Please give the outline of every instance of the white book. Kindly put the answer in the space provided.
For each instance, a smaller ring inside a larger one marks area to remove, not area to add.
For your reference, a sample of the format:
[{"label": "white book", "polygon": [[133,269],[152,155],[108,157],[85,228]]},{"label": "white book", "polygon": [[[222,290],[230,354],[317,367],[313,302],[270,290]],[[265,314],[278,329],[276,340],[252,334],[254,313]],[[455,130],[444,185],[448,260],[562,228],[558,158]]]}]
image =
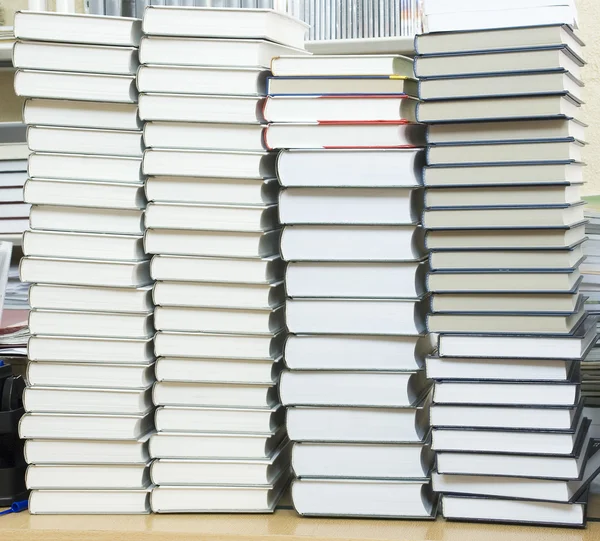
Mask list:
[{"label": "white book", "polygon": [[265,233],[261,232],[233,231],[197,231],[178,229],[147,229],[144,237],[145,251],[150,254],[179,255],[188,255],[231,258],[269,257],[278,254],[281,230],[273,230]]},{"label": "white book", "polygon": [[421,478],[429,475],[433,462],[433,454],[427,445],[419,444],[409,444],[395,445],[387,444],[321,443],[306,442],[294,444],[292,448],[291,463],[295,476],[302,478],[331,478],[354,479],[368,478],[375,479],[394,479]]},{"label": "white book", "polygon": [[278,209],[277,205],[262,206],[214,205],[179,203],[148,203],[144,215],[145,226],[149,229],[175,229],[213,231],[256,232],[268,231],[278,228]]},{"label": "white book", "polygon": [[239,309],[159,306],[155,309],[154,318],[156,329],[160,331],[193,332],[200,330],[204,332],[223,333],[256,334],[274,334],[282,330],[285,326],[285,315],[283,306],[274,310],[269,308],[260,310],[252,309]]},{"label": "white book", "polygon": [[66,335],[88,337],[148,338],[154,336],[154,330],[152,313],[142,314],[136,314],[105,312],[80,312],[52,310],[43,310],[35,309],[30,311],[29,320],[30,331],[32,335]]},{"label": "white book", "polygon": [[25,142],[8,142],[4,143],[0,143],[0,161],[7,161],[26,160],[30,152],[28,146]]},{"label": "white book", "polygon": [[151,389],[136,390],[124,389],[82,389],[62,387],[28,387],[23,393],[23,403],[26,411],[37,413],[50,413],[58,411],[65,413],[86,413],[134,415],[142,415],[152,407]]},{"label": "white book", "polygon": [[226,407],[222,408],[208,407],[180,407],[176,406],[158,407],[155,414],[156,428],[159,433],[172,432],[211,432],[265,434],[275,433],[283,424],[285,419],[285,408],[278,405],[271,408],[236,408]]},{"label": "white book", "polygon": [[287,294],[293,298],[313,298],[317,297],[336,298],[405,298],[418,298],[427,291],[425,284],[426,266],[415,262],[399,263],[348,263],[308,262],[290,262],[286,269],[285,283]]},{"label": "white book", "polygon": [[34,69],[53,71],[102,73],[118,75],[134,75],[139,65],[137,52],[137,48],[130,47],[97,45],[86,45],[71,43],[52,43],[26,40],[28,41],[17,41],[13,48],[13,67],[23,69]]},{"label": "white book", "polygon": [[277,161],[277,170],[279,182],[286,187],[356,187],[381,188],[415,187],[421,184],[421,171],[424,164],[424,152],[419,149],[354,149],[350,150],[314,149],[292,149],[280,151]]},{"label": "white book", "polygon": [[17,234],[19,239],[22,234],[28,227],[28,222],[27,218],[8,218],[0,220],[0,234]]},{"label": "white book", "polygon": [[146,389],[155,381],[154,370],[154,364],[145,364],[133,365],[116,364],[41,362],[29,362],[27,368],[27,379],[30,386],[55,387],[53,386],[84,387],[138,389]]},{"label": "white book", "polygon": [[33,283],[41,282],[47,284],[116,287],[125,287],[134,288],[146,286],[151,283],[148,261],[128,261],[116,262],[97,260],[69,259],[56,259],[41,257],[24,257],[20,264],[20,277],[22,281]]},{"label": "white book", "polygon": [[151,489],[86,490],[34,490],[30,495],[29,510],[31,514],[81,514],[87,515],[92,514],[126,514],[146,514],[151,512],[149,499],[151,494]]},{"label": "white book", "polygon": [[171,175],[216,178],[224,178],[257,179],[274,177],[274,155],[261,152],[219,151],[203,150],[175,150],[149,149],[144,156],[143,170],[146,175],[153,176],[167,176]]},{"label": "white book", "polygon": [[264,407],[269,408],[274,406],[278,403],[277,390],[273,384],[258,384],[252,385],[242,384],[164,382],[158,382],[154,385],[152,398],[155,405],[166,406],[200,406],[243,407],[255,408]]},{"label": "white book", "polygon": [[406,300],[380,300],[317,299],[288,299],[286,303],[286,321],[289,331],[295,334],[313,333],[318,334],[333,334],[420,335],[425,331],[424,316],[424,306],[420,301]]},{"label": "white book", "polygon": [[[188,149],[208,148],[218,150],[225,150],[233,148],[248,151],[262,151],[266,150],[263,140],[263,124],[257,123],[241,123],[241,119],[234,119],[235,123],[218,123],[182,122],[156,121],[146,122],[144,129],[144,141],[147,148],[157,148]],[[210,108],[211,114],[217,113],[214,108]],[[159,116],[167,116],[161,109]],[[203,114],[202,117],[210,118],[210,114]],[[175,116],[169,111],[168,116]]]},{"label": "white book", "polygon": [[398,55],[382,54],[380,55],[313,55],[305,57],[297,56],[287,56],[281,55],[273,60],[271,67],[272,74],[277,77],[290,76],[380,76],[398,75],[413,78],[413,60],[409,57]]},{"label": "white book", "polygon": [[286,295],[283,281],[266,284],[227,284],[204,282],[157,281],[153,289],[153,300],[155,305],[160,306],[196,307],[200,305],[204,307],[219,308],[270,309],[279,307],[284,303]]},{"label": "white book", "polygon": [[406,226],[326,226],[305,225],[301,226],[285,226],[281,236],[281,254],[285,261],[385,261],[389,262],[402,261],[414,261],[422,259],[426,252],[425,245],[425,231],[419,227]]},{"label": "white book", "polygon": [[139,116],[143,121],[196,122],[230,123],[239,124],[249,123],[254,124],[262,120],[261,107],[262,103],[260,98],[248,96],[222,96],[175,94],[141,94],[139,98]]},{"label": "white book", "polygon": [[226,95],[264,95],[266,79],[268,72],[262,68],[204,67],[168,65],[142,65],[137,71],[137,85],[140,92],[145,93],[203,94]]},{"label": "white book", "polygon": [[435,508],[433,495],[427,488],[428,480],[401,481],[379,480],[330,480],[304,479],[294,481],[291,492],[294,506],[299,514],[305,516],[331,516],[397,518],[432,518]]},{"label": "white book", "polygon": [[134,183],[143,184],[143,177],[141,171],[142,160],[138,158],[129,158],[106,156],[94,156],[34,153],[29,157],[28,168],[30,178],[43,179],[86,180],[104,182],[125,183],[129,184]]},{"label": "white book", "polygon": [[152,351],[153,341],[142,339],[91,338],[65,336],[32,336],[28,343],[28,356],[31,361],[74,362],[104,363],[109,359],[111,363],[122,364],[148,364],[154,362],[154,356]]},{"label": "white book", "polygon": [[28,439],[24,446],[24,454],[26,462],[32,464],[140,464],[145,466],[149,458],[147,437],[139,440],[125,441],[95,440],[68,440],[58,439],[54,440]]},{"label": "white book", "polygon": [[23,186],[17,186],[15,187],[4,187],[0,189],[0,204],[13,203],[21,203],[23,200]]},{"label": "white book", "polygon": [[[146,65],[172,65],[175,58],[178,65],[229,68],[247,67],[269,69],[273,57],[284,54],[303,55],[308,53],[302,49],[292,48],[264,40],[222,39],[218,37],[201,39],[174,37],[167,37],[145,36],[140,43],[139,53],[140,63]],[[219,32],[223,31],[222,27]]]},{"label": "white book", "polygon": [[44,205],[35,205],[31,207],[30,218],[30,225],[32,229],[97,233],[109,233],[135,235],[144,234],[143,215],[143,210],[106,209],[78,207],[67,207]]},{"label": "white book", "polygon": [[107,18],[103,16],[44,12],[18,11],[15,16],[15,25],[14,30],[16,39],[64,42],[64,38],[68,34],[70,42],[127,46],[138,46],[142,33],[141,19],[114,17]]},{"label": "white book", "polygon": [[[428,0],[424,8],[424,13],[427,15],[434,13],[447,13],[481,11],[494,11],[494,5],[487,5],[475,0],[454,0],[450,6],[443,0]],[[522,9],[536,7],[561,6],[569,6],[574,9],[575,5],[573,0],[504,0],[502,7],[505,9]]]},{"label": "white book", "polygon": [[226,38],[240,38],[263,39],[296,47],[303,48],[305,36],[308,29],[307,24],[282,12],[268,9],[256,9],[250,12],[242,9],[217,9],[213,8],[193,9],[182,7],[166,9],[153,5],[145,14],[142,28],[144,33],[152,35],[211,37],[216,35]]},{"label": "white book", "polygon": [[86,102],[70,100],[27,99],[23,108],[23,122],[28,125],[47,126],[65,126],[79,128],[90,128],[124,130],[138,130],[143,126],[138,116],[136,104],[125,104],[100,102]]},{"label": "white book", "polygon": [[30,206],[29,204],[21,203],[4,203],[0,202],[0,207],[1,219],[27,218],[29,216]]},{"label": "white book", "polygon": [[105,415],[101,414],[27,413],[19,421],[19,436],[23,439],[55,440],[59,438],[69,440],[98,440],[98,434],[102,434],[103,440],[137,440],[152,430],[154,421],[152,413],[141,415]]},{"label": "white book", "polygon": [[293,370],[342,370],[349,371],[353,370],[408,371],[417,370],[423,366],[425,355],[431,352],[433,346],[428,337],[411,336],[335,335],[297,335],[291,334],[286,339],[284,351],[284,358],[286,366]]},{"label": "white book", "polygon": [[295,407],[287,408],[286,419],[286,427],[291,441],[367,443],[420,443],[429,431],[429,409],[425,407],[383,408],[359,408],[355,407],[347,408],[326,406],[322,407]]},{"label": "white book", "polygon": [[28,145],[32,151],[37,152],[117,156],[128,157],[141,157],[144,148],[141,131],[126,131],[91,129],[30,126],[28,130]]},{"label": "white book", "polygon": [[363,372],[287,371],[282,373],[280,381],[279,392],[282,404],[286,406],[340,406],[373,407],[400,407],[413,406],[419,403],[428,387],[424,372],[387,373]]},{"label": "white book", "polygon": [[147,258],[143,249],[143,240],[141,236],[129,235],[113,235],[97,233],[83,233],[34,230],[24,232],[23,241],[23,252],[24,256],[58,258],[103,259],[118,261],[135,261]]},{"label": "white book", "polygon": [[149,469],[146,464],[118,465],[73,465],[69,464],[57,465],[42,465],[32,464],[26,469],[25,480],[27,488],[31,490],[46,489],[68,489],[72,490],[83,489],[142,489],[148,487],[150,483]]},{"label": "white book", "polygon": [[268,335],[252,335],[193,333],[181,333],[159,331],[155,336],[154,342],[155,352],[158,357],[172,356],[177,357],[220,358],[258,360],[278,359],[281,355],[283,343],[285,333],[280,333],[274,336]]},{"label": "white book", "polygon": [[113,103],[137,103],[137,91],[135,85],[135,76],[60,72],[33,70],[17,70],[15,74],[14,86],[16,95],[29,98],[92,101],[101,101]]},{"label": "white book", "polygon": [[251,284],[262,285],[280,282],[283,278],[285,265],[278,256],[247,258],[221,258],[155,255],[151,261],[151,276],[158,281],[197,282],[211,282],[225,284]]},{"label": "white book", "polygon": [[180,177],[154,176],[148,178],[145,185],[146,195],[149,201],[204,203],[240,205],[257,205],[261,206],[276,203],[278,199],[279,185],[275,179],[229,179],[194,177]]},{"label": "white book", "polygon": [[274,433],[254,434],[243,434],[220,432],[212,433],[208,432],[198,433],[191,433],[179,432],[175,433],[161,432],[152,435],[150,439],[150,454],[152,458],[171,458],[175,459],[202,458],[266,458],[271,456],[285,438],[285,430],[281,429]]},{"label": "white book", "polygon": [[23,197],[26,202],[37,205],[49,205],[72,206],[94,208],[101,204],[103,208],[124,209],[130,210],[143,209],[147,203],[144,193],[144,187],[137,183],[119,183],[73,180],[47,179],[28,179],[24,187]]},{"label": "white book", "polygon": [[421,219],[423,195],[421,190],[386,188],[375,189],[361,188],[296,188],[292,187],[282,191],[279,198],[279,213],[281,224],[350,224],[355,225],[372,224],[401,225],[418,223]]},{"label": "white book", "polygon": [[[23,171],[3,171],[0,167],[0,193],[4,190],[8,188],[17,187],[22,187],[28,178],[26,170],[27,164],[26,159],[23,167]],[[0,166],[1,164],[7,162],[0,162]]]}]

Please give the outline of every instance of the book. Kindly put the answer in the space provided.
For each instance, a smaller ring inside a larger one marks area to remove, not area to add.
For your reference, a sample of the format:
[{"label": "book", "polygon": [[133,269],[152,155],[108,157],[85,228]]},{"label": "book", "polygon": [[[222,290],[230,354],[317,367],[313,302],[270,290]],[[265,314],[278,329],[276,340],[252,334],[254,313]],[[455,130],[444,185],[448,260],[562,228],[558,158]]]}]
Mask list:
[{"label": "book", "polygon": [[144,489],[86,490],[79,489],[69,490],[34,490],[30,495],[29,510],[30,514],[61,514],[65,513],[72,514],[146,514],[151,512],[149,501],[152,491],[149,487]]},{"label": "book", "polygon": [[69,464],[57,465],[44,465],[32,464],[26,469],[25,480],[26,485],[30,490],[51,489],[68,489],[72,490],[83,489],[115,489],[143,489],[150,485],[149,469],[147,464],[80,465]]},{"label": "book", "polygon": [[296,225],[284,227],[281,237],[280,249],[282,257],[287,261],[369,261],[392,262],[421,260],[427,252],[424,245],[425,233],[422,228],[411,226],[334,226]]},{"label": "book", "polygon": [[97,258],[108,259],[115,261],[138,261],[146,258],[143,248],[143,240],[141,236],[133,235],[125,235],[103,234],[34,230],[24,232],[23,239],[23,255],[37,257],[93,259]]},{"label": "book", "polygon": [[136,104],[97,102],[86,102],[71,100],[27,99],[23,107],[23,123],[32,126],[43,126],[129,130],[137,130],[141,128],[142,124],[137,114],[137,108]]},{"label": "book", "polygon": [[397,299],[418,298],[426,293],[425,279],[427,270],[426,266],[417,262],[395,263],[364,263],[290,262],[286,268],[285,285],[288,296],[295,298],[366,298]]},{"label": "book", "polygon": [[326,442],[335,443],[339,442],[358,443],[421,443],[429,432],[429,408],[422,403],[415,406],[394,408],[371,408],[349,407],[345,408],[328,406],[316,407],[287,407],[286,426],[291,441]]},{"label": "book", "polygon": [[323,225],[327,224],[344,225],[383,224],[398,225],[415,224],[419,223],[422,211],[423,192],[419,189],[395,188],[324,188],[290,187],[281,192],[279,198],[279,218],[282,224],[302,225],[307,224]]},{"label": "book", "polygon": [[288,56],[280,55],[272,59],[271,66],[271,72],[275,77],[286,76],[308,77],[321,76],[383,76],[398,75],[413,78],[413,59],[399,55],[342,55]]},{"label": "book", "polygon": [[344,76],[329,77],[325,76],[311,77],[268,77],[266,92],[269,96],[295,96],[302,95],[325,96],[344,96],[353,95],[357,96],[384,95],[405,95],[414,97],[418,95],[417,83],[414,79],[403,76],[386,75],[378,76]]},{"label": "book", "polygon": [[27,387],[23,394],[23,402],[25,411],[39,413],[51,413],[58,410],[64,413],[89,413],[130,415],[141,415],[149,411],[152,406],[151,392],[150,388],[140,390],[128,389],[83,389],[64,387]]},{"label": "book", "polygon": [[169,256],[160,254],[154,256],[151,261],[151,276],[158,281],[196,282],[200,281],[224,284],[270,284],[282,281],[284,274],[285,265],[278,256],[230,259],[226,258],[195,257],[185,256]]},{"label": "book", "polygon": [[191,10],[185,7],[163,9],[153,5],[145,14],[142,27],[145,34],[175,36],[201,36],[212,37],[216,35],[225,38],[240,38],[263,39],[300,48],[304,48],[304,39],[308,28],[307,24],[282,12],[266,9],[257,9],[250,12],[240,9],[195,9]]},{"label": "book", "polygon": [[141,65],[173,65],[173,59],[177,59],[176,65],[231,68],[247,67],[269,69],[272,58],[279,55],[304,55],[308,53],[302,49],[290,47],[264,40],[223,39],[219,37],[205,38],[197,38],[144,36],[140,42],[139,57]]},{"label": "book", "polygon": [[0,160],[5,161],[22,160],[27,159],[29,154],[29,150],[27,144],[23,143],[14,143],[0,143]]},{"label": "book", "polygon": [[[455,0],[451,8],[442,0],[429,0],[423,12],[427,15],[434,13],[471,12],[494,10],[493,7],[477,2],[477,0]],[[562,6],[568,6],[574,10],[574,4],[573,0],[526,0],[522,1],[516,0],[507,0],[502,7],[506,9],[522,9],[535,7]]]},{"label": "book", "polygon": [[[355,37],[343,39],[312,39],[305,44],[308,51],[314,54],[332,54],[339,55],[358,54],[362,55],[369,54],[404,54],[410,56],[414,54],[414,36],[401,36],[370,37],[360,38]],[[409,18],[415,17],[414,12]]]},{"label": "book", "polygon": [[354,370],[413,371],[423,367],[425,355],[432,351],[432,344],[428,337],[411,336],[335,335],[292,335],[287,336],[284,348],[284,361],[287,367],[292,370],[335,370],[350,371]]},{"label": "book", "polygon": [[247,95],[260,96],[265,94],[268,71],[259,67],[242,67],[238,68],[213,66],[212,67],[194,66],[160,65],[143,65],[137,70],[136,83],[140,92],[145,93],[203,94],[224,95]]},{"label": "book", "polygon": [[55,43],[39,41],[22,41],[18,40],[13,47],[13,66],[18,69],[27,69],[66,72],[73,72],[124,75],[134,75],[139,65],[138,61],[137,48],[130,47],[98,45],[84,45],[69,43]]},{"label": "book", "polygon": [[[22,187],[25,183],[27,179],[27,171],[26,173],[27,162],[25,159],[22,167],[22,171],[5,171],[0,168],[0,190],[0,194],[4,190],[8,188],[15,187]],[[15,163],[12,161],[0,161],[0,164]]]},{"label": "book", "polygon": [[96,442],[100,432],[104,440],[137,440],[152,430],[154,423],[152,413],[137,415],[120,415],[68,413],[25,413],[19,422],[19,437],[28,440],[56,440],[58,435],[62,440],[91,440]]},{"label": "book", "polygon": [[27,202],[35,205],[68,206],[95,208],[100,200],[103,208],[108,208],[134,210],[142,209],[147,205],[144,193],[144,187],[137,183],[119,183],[73,180],[47,179],[28,179],[25,183],[23,191],[23,199]]},{"label": "book", "polygon": [[166,432],[225,432],[253,434],[269,434],[276,433],[283,424],[285,419],[285,408],[278,405],[269,408],[202,407],[161,406],[156,409],[155,418],[157,431],[161,433]]},{"label": "book", "polygon": [[168,406],[207,406],[236,407],[241,408],[245,407],[256,408],[261,407],[270,408],[275,406],[278,402],[276,386],[269,384],[256,384],[252,385],[213,383],[169,382],[162,381],[155,384],[153,388],[152,398],[155,405]]},{"label": "book", "polygon": [[392,479],[421,478],[429,475],[433,464],[433,454],[427,445],[419,444],[369,444],[300,442],[293,444],[291,460],[292,468],[296,476],[300,478],[324,478],[359,479],[363,478],[380,479]]},{"label": "book", "polygon": [[0,209],[2,212],[2,219],[25,218],[29,216],[30,205],[22,203],[0,203]]},{"label": "book", "polygon": [[421,172],[425,156],[421,149],[354,149],[350,150],[316,149],[283,149],[277,156],[277,178],[283,187],[312,187],[316,188],[337,187],[366,187],[370,188],[391,187],[418,187],[421,183]]},{"label": "book", "polygon": [[303,516],[339,516],[395,518],[434,519],[435,510],[435,499],[426,479],[405,481],[377,480],[332,480],[303,479],[292,482],[292,497],[296,511]]},{"label": "book", "polygon": [[374,300],[360,299],[356,300],[344,299],[288,299],[285,306],[287,327],[290,332],[296,334],[312,333],[319,334],[360,334],[389,335],[420,335],[425,331],[424,316],[425,304],[419,300]]},{"label": "book", "polygon": [[0,191],[0,204],[5,205],[3,204],[9,203],[18,204],[22,202],[23,198],[23,189],[20,185],[15,187],[1,188]]},{"label": "book", "polygon": [[270,123],[344,122],[357,121],[405,121],[412,122],[416,120],[415,113],[418,100],[403,96],[397,97],[381,95],[369,97],[365,96],[355,97],[348,95],[341,97],[300,95],[302,96],[270,96],[266,99],[262,113],[266,121]]},{"label": "book", "polygon": [[281,401],[284,406],[344,406],[367,407],[399,407],[414,406],[421,401],[429,386],[423,371],[399,373],[352,372],[302,371],[286,371],[281,374],[279,389]]},{"label": "book", "polygon": [[119,17],[113,17],[107,20],[103,16],[44,12],[19,11],[15,15],[15,21],[14,34],[16,39],[58,42],[65,42],[65,36],[69,36],[69,42],[78,43],[117,45],[128,47],[138,46],[142,33],[142,23],[139,19]]}]

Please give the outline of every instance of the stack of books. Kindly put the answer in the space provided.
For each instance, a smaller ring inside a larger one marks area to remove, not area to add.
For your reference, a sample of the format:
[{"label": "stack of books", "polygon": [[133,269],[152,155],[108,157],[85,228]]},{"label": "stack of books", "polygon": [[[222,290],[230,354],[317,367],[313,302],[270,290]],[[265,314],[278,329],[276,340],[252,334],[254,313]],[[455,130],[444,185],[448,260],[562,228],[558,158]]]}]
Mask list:
[{"label": "stack of books", "polygon": [[23,396],[26,413],[20,424],[20,436],[26,440],[27,487],[32,490],[29,510],[33,513],[144,513],[149,511],[149,457],[145,437],[154,424],[151,388],[154,380],[152,343],[153,331],[149,262],[143,248],[144,183],[141,175],[142,133],[138,118],[135,81],[141,25],[139,20],[20,11],[15,18],[16,41],[14,52],[16,94],[27,98],[23,117],[28,126],[29,176],[24,188],[25,200],[31,204],[30,229],[24,234],[21,279],[31,282],[28,355],[28,386]]},{"label": "stack of books", "polygon": [[154,289],[157,363],[154,397],[157,433],[150,439],[150,452],[155,461],[150,472],[156,486],[150,501],[154,512],[272,512],[289,480],[289,451],[277,389],[285,327],[284,314],[283,266],[279,256],[280,229],[277,217],[277,184],[275,177],[275,155],[264,148],[262,112],[264,85],[271,56],[278,54],[306,54],[302,49],[306,25],[286,15],[269,10],[149,7],[144,15],[138,83],[146,147],[143,168],[148,176],[145,249],[152,254],[151,273],[156,282]]},{"label": "stack of books", "polygon": [[581,525],[585,519],[585,491],[598,466],[598,456],[588,462],[589,420],[583,416],[580,388],[580,363],[596,340],[596,320],[585,316],[584,298],[579,292],[585,227],[581,194],[581,149],[585,141],[581,112],[582,43],[570,27],[557,25],[524,28],[441,33],[418,36],[415,72],[420,79],[421,101],[416,118],[428,124],[427,166],[424,172],[426,246],[431,250],[428,288],[432,295],[432,313],[428,318],[428,331],[440,334],[438,353],[426,359],[427,375],[435,381],[431,421],[437,471],[433,475],[433,489],[444,494],[441,512],[448,519]]},{"label": "stack of books", "polygon": [[416,91],[410,58],[391,56],[344,56],[282,57],[274,59],[264,117],[270,123],[264,136],[268,147],[284,149],[277,159],[278,180],[283,187],[279,201],[279,216],[284,227],[281,244],[282,256],[286,262],[286,321],[290,332],[283,352],[287,369],[281,376],[280,394],[282,403],[288,407],[286,425],[292,444],[292,467],[297,478],[292,487],[293,505],[301,515],[433,518],[436,508],[429,481],[432,456],[428,443],[428,395],[430,388],[423,369],[424,356],[431,350],[425,331],[425,275],[423,233],[420,223],[423,201],[421,177],[425,128],[415,123]]},{"label": "stack of books", "polygon": [[25,124],[17,123],[0,123],[0,240],[8,240],[15,244],[20,244],[22,235],[28,226],[29,206],[23,202],[23,186],[27,177],[27,159],[29,152],[26,142]]}]

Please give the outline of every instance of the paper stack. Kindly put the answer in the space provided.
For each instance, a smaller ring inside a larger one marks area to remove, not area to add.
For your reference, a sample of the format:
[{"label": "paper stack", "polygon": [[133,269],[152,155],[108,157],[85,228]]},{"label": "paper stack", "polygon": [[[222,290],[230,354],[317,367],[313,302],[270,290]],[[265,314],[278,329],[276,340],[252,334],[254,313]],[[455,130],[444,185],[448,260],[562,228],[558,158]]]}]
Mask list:
[{"label": "paper stack", "polygon": [[421,169],[423,160],[424,129],[414,123],[416,102],[411,59],[392,55],[364,57],[345,56],[285,57],[274,59],[265,116],[270,124],[264,137],[269,147],[285,149],[278,156],[278,179],[282,186],[279,211],[283,229],[281,250],[286,262],[286,322],[291,334],[285,343],[284,361],[288,369],[282,374],[280,392],[283,404],[288,406],[286,426],[293,444],[292,465],[296,478],[292,487],[293,505],[301,515],[432,518],[436,512],[429,482],[431,455],[428,443],[428,383],[423,372],[423,357],[430,351],[424,325],[426,309],[423,233],[419,225],[422,209]]},{"label": "paper stack", "polygon": [[22,12],[16,14],[14,64],[18,69],[15,80],[16,94],[27,98],[23,118],[28,125],[29,177],[25,185],[25,202],[32,204],[29,229],[24,235],[21,280],[31,282],[28,386],[23,396],[26,413],[20,424],[20,436],[26,440],[27,486],[31,491],[31,513],[144,513],[149,511],[149,469],[146,436],[153,426],[151,387],[154,380],[152,342],[153,331],[149,263],[143,248],[143,213],[146,203],[141,173],[142,135],[138,119],[135,83],[141,27],[139,20],[50,13]]},{"label": "paper stack", "polygon": [[302,48],[306,25],[273,10],[206,9],[150,7],[145,11],[140,57],[143,64],[139,72],[140,108],[146,146],[143,169],[149,176],[147,194],[150,201],[145,216],[147,252],[155,254],[151,267],[152,277],[157,281],[154,289],[157,363],[154,397],[158,433],[151,438],[152,478],[158,487],[153,491],[151,505],[155,512],[272,512],[289,480],[289,451],[277,389],[285,329],[284,312],[283,265],[278,255],[280,230],[277,214],[277,185],[275,177],[275,154],[267,151],[263,144],[262,104],[266,74],[273,54],[305,54]]},{"label": "paper stack", "polygon": [[426,246],[431,250],[428,289],[433,295],[428,330],[440,334],[438,354],[427,359],[427,375],[436,380],[431,411],[432,446],[436,453],[437,472],[433,474],[433,489],[444,494],[441,511],[448,519],[581,525],[585,520],[585,490],[597,467],[598,456],[587,464],[589,421],[582,414],[583,405],[580,393],[580,363],[596,340],[596,320],[586,317],[583,298],[579,293],[585,228],[581,195],[581,149],[585,139],[581,113],[582,42],[567,25],[418,35],[415,71],[420,80],[421,99],[416,118],[428,124],[428,165],[424,173]]}]

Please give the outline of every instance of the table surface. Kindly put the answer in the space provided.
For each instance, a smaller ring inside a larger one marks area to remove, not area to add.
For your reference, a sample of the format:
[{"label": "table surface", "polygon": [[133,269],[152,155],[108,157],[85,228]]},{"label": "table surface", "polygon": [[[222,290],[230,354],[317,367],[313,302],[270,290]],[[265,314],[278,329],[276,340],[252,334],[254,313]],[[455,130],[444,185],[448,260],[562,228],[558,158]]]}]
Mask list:
[{"label": "table surface", "polygon": [[27,512],[0,516],[0,539],[8,541],[149,541],[156,540],[179,541],[248,541],[252,540],[273,541],[333,541],[350,540],[385,541],[600,541],[600,522],[589,522],[587,529],[573,529],[448,522],[442,520],[422,522],[413,521],[303,518],[289,510],[281,510],[272,515],[103,515],[67,516],[31,515]]}]

